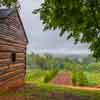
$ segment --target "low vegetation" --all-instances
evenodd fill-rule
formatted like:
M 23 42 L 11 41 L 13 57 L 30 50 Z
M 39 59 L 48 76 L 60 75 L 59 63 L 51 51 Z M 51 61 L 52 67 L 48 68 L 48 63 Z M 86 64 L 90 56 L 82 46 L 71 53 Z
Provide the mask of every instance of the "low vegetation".
M 46 83 L 48 82 L 55 77 L 55 76 L 59 71 L 63 71 L 70 72 L 72 78 L 72 82 L 74 86 L 87 86 L 98 87 L 100 84 L 100 72 L 99 74 L 100 68 L 100 64 L 99 62 L 95 62 L 95 60 L 89 56 L 81 58 L 81 63 L 79 60 L 75 59 L 61 58 L 57 58 L 47 54 L 43 56 L 33 54 L 29 55 L 28 56 L 28 61 L 27 59 L 28 68 L 29 70 L 35 70 L 34 71 L 34 76 L 32 72 L 33 71 L 30 71 L 29 75 L 27 76 L 31 78 L 29 79 L 30 81 L 32 77 L 36 76 L 33 81 L 37 82 L 38 80 L 42 82 L 46 82 Z M 37 79 L 38 75 L 35 75 L 37 73 L 35 72 L 40 73 L 39 80 L 38 77 Z M 43 78 L 42 76 L 41 74 L 43 74 Z M 88 63 L 85 63 L 86 62 Z
M 53 79 L 57 74 L 58 72 L 58 70 L 56 69 L 50 71 L 48 71 L 50 72 L 46 74 L 44 78 L 44 83 L 46 83 Z

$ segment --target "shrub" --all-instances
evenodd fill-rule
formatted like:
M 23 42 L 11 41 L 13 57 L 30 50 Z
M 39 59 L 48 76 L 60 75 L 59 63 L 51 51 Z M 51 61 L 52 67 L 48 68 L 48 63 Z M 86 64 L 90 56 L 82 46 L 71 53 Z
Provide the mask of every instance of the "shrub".
M 72 74 L 72 81 L 73 85 L 77 85 L 77 72 L 73 71 Z
M 77 85 L 78 77 L 78 75 L 77 66 L 74 66 L 72 70 L 72 81 L 73 85 Z
M 98 73 L 92 72 L 85 72 L 88 80 L 87 86 L 98 86 L 100 83 L 99 81 L 100 77 Z
M 87 71 L 96 72 L 100 72 L 100 62 L 96 62 L 98 63 L 92 63 L 85 66 L 84 67 L 85 70 Z
M 78 75 L 78 85 L 81 86 L 85 86 L 89 83 L 88 82 L 85 72 L 84 74 L 84 71 L 81 70 Z
M 83 68 L 79 65 L 74 67 L 73 66 L 72 75 L 72 81 L 73 85 L 85 86 L 89 83 L 88 82 L 86 75 L 82 69 Z
M 92 86 L 90 87 L 94 86 L 97 86 L 97 82 L 93 81 L 89 80 L 91 81 L 88 81 L 87 86 Z
M 49 72 L 47 74 L 44 78 L 44 82 L 46 83 L 53 79 L 56 75 L 58 73 L 58 69 L 53 69 L 55 70 L 52 70 Z

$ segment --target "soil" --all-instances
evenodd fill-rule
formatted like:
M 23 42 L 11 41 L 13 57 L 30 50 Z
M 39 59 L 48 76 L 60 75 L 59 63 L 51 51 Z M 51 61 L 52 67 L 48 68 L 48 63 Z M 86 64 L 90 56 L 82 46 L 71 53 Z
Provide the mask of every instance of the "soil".
M 67 73 L 65 72 L 61 72 L 57 74 L 55 78 L 50 81 L 50 83 L 56 84 L 59 85 L 72 85 L 71 76 L 67 71 Z

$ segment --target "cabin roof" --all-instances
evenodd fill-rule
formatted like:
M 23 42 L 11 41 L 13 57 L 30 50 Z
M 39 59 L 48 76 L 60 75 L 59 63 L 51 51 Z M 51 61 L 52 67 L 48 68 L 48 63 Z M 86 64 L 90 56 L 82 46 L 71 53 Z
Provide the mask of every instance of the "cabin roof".
M 0 18 L 5 18 L 12 14 L 14 11 L 15 13 L 15 10 L 10 8 L 11 9 L 0 9 Z
M 17 15 L 19 19 L 21 25 L 26 39 L 27 44 L 28 42 L 28 40 L 25 29 L 24 30 L 24 25 L 23 24 L 18 10 L 16 9 L 18 8 L 9 8 L 5 9 L 0 9 L 0 19 L 2 19 L 2 20 L 8 17 L 9 16 L 15 14 L 13 13 L 17 13 Z

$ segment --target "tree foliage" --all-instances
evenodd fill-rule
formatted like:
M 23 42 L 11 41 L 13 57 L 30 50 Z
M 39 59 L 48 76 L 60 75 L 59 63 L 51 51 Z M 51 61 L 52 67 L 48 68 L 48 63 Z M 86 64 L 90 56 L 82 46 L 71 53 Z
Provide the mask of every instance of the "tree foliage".
M 17 0 L 0 0 L 0 6 L 5 6 L 9 7 L 17 2 Z
M 44 30 L 51 29 L 55 30 L 56 29 L 60 29 L 60 36 L 61 36 L 66 32 L 68 35 L 67 39 L 69 39 L 73 37 L 75 39 L 75 43 L 81 42 L 82 43 L 88 43 L 89 45 L 89 49 L 93 52 L 93 56 L 98 59 L 100 59 L 100 0 L 43 0 L 45 1 L 41 4 L 41 8 L 35 10 L 34 13 L 36 13 L 40 12 L 40 20 L 41 18 L 43 25 L 44 23 Z

